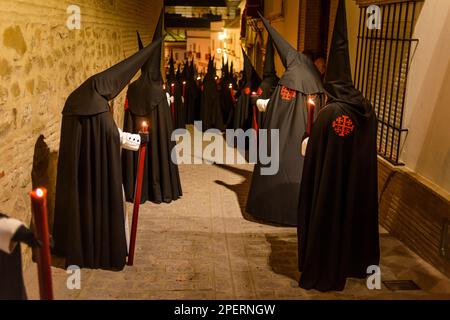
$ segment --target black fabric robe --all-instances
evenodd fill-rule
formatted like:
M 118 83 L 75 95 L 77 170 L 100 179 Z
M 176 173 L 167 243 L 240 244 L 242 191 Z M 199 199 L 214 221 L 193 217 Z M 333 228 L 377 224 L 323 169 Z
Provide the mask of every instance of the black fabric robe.
M 55 254 L 66 258 L 66 265 L 75 265 L 88 268 L 124 268 L 127 254 L 122 185 L 119 131 L 109 111 L 89 116 L 75 115 L 63 116 L 61 131 L 61 140 L 58 163 L 57 192 L 55 207 L 54 237 L 55 241 Z
M 19 243 L 10 255 L 0 250 L 0 300 L 27 300 L 27 296 L 26 291 L 24 284 L 22 269 L 22 262 L 21 247 Z
M 173 129 L 170 107 L 167 101 L 166 96 L 161 83 L 155 82 L 149 85 L 143 83 L 141 88 L 138 82 L 131 84 L 127 94 L 128 98 L 128 107 L 125 112 L 124 123 L 124 131 L 135 133 L 139 132 L 142 121 L 146 120 L 151 124 L 150 133 L 150 142 L 147 148 L 147 152 L 144 170 L 144 175 L 141 198 L 141 203 L 148 201 L 159 203 L 165 202 L 168 203 L 182 196 L 182 190 L 178 168 L 178 166 L 171 161 L 171 152 L 175 145 L 175 141 L 171 141 L 171 136 Z M 130 202 L 134 202 L 134 190 L 138 158 L 138 154 L 127 150 L 122 150 L 122 156 L 123 180 L 126 200 Z M 144 100 L 148 103 L 143 110 L 139 110 L 136 106 L 135 101 Z M 144 99 L 145 92 L 153 92 L 156 99 Z
M 124 131 L 135 133 L 139 132 L 142 123 L 145 119 L 150 126 L 150 141 L 148 145 L 143 177 L 142 192 L 140 202 L 150 201 L 158 203 L 164 202 L 168 203 L 177 199 L 182 196 L 182 191 L 178 167 L 171 159 L 171 152 L 176 143 L 170 139 L 174 128 L 171 112 L 163 86 L 163 82 L 161 74 L 161 60 L 162 44 L 153 54 L 142 68 L 140 78 L 130 85 L 127 94 L 127 102 L 124 120 Z M 122 159 L 123 179 L 126 201 L 134 202 L 134 195 L 138 158 L 138 154 L 127 150 L 122 150 Z M 161 13 L 160 20 L 156 29 L 154 37 L 162 37 L 164 26 L 162 21 L 163 13 Z
M 21 246 L 18 242 L 13 250 L 10 254 L 9 254 L 0 250 L 0 300 L 26 300 L 27 296 L 24 284 L 22 269 L 22 263 Z M 2 246 L 10 246 L 11 242 L 7 240 L 11 235 L 11 240 L 16 236 L 8 232 L 9 236 L 5 238 L 8 243 L 2 243 Z M 1 213 L 0 214 L 0 224 L 5 223 L 9 217 Z
M 270 147 L 270 130 L 279 128 L 279 172 L 274 175 L 261 175 L 261 167 L 269 167 L 258 162 L 255 166 L 247 201 L 246 209 L 253 217 L 270 222 L 288 226 L 297 226 L 299 193 L 304 158 L 301 154 L 301 143 L 306 130 L 307 118 L 306 95 L 278 84 L 271 98 L 267 107 L 266 117 L 260 129 L 268 129 L 269 143 Z M 320 105 L 319 98 L 316 104 Z M 290 100 L 286 99 L 291 95 Z
M 203 89 L 201 101 L 201 112 L 200 117 L 202 122 L 202 126 L 203 132 L 211 128 L 215 128 L 221 130 L 225 129 L 224 121 L 222 113 L 221 97 L 212 71 L 209 71 L 204 80 L 203 85 Z
M 185 105 L 183 101 L 184 100 L 183 95 L 182 81 L 178 80 L 172 83 L 174 83 L 173 93 L 174 99 L 174 128 L 176 129 L 180 128 L 184 129 L 186 126 L 186 109 Z
M 53 233 L 55 245 L 54 253 L 66 259 L 66 265 L 75 265 L 88 268 L 122 269 L 126 261 L 127 251 L 122 183 L 122 174 L 120 150 L 121 148 L 119 132 L 109 108 L 108 101 L 114 99 L 123 89 L 161 43 L 159 39 L 139 52 L 106 70 L 89 78 L 67 97 L 63 112 L 57 173 L 54 227 Z
M 297 226 L 300 182 L 301 182 L 304 158 L 301 154 L 301 146 L 306 130 L 308 116 L 307 103 L 308 95 L 314 96 L 318 111 L 321 106 L 321 95 L 323 88 L 319 73 L 310 59 L 298 52 L 271 27 L 266 19 L 262 19 L 270 34 L 286 69 L 269 101 L 264 121 L 260 129 L 267 129 L 269 136 L 269 146 L 270 142 L 270 130 L 279 129 L 279 171 L 274 175 L 261 175 L 261 168 L 265 166 L 260 163 L 259 159 L 255 166 L 248 196 L 246 209 L 253 217 L 274 223 L 290 226 Z
M 366 278 L 368 266 L 378 266 L 380 257 L 378 222 L 377 153 L 377 118 L 371 105 L 353 85 L 348 51 L 347 26 L 344 0 L 339 2 L 324 87 L 325 87 L 329 101 L 328 105 L 321 110 L 313 127 L 307 148 L 300 196 L 298 233 L 299 241 L 299 269 L 302 273 L 299 284 L 303 289 L 315 289 L 321 291 L 344 290 L 347 277 Z
M 321 291 L 344 290 L 347 277 L 365 278 L 368 265 L 379 265 L 377 182 L 377 163 L 376 142 L 377 120 L 373 112 L 366 118 L 352 111 L 344 102 L 332 102 L 321 111 L 314 125 L 307 149 L 300 194 L 299 225 L 299 259 L 301 275 L 300 286 L 306 289 L 316 289 Z M 348 127 L 349 133 L 345 133 L 343 126 Z

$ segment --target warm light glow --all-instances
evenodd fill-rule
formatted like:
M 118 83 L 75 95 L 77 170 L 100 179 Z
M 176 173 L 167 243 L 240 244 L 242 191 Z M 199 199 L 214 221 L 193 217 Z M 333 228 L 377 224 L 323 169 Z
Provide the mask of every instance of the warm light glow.
M 148 127 L 148 125 L 146 121 L 143 121 L 142 123 L 142 127 Z
M 230 82 L 229 87 L 231 90 L 233 87 L 233 86 Z
M 172 82 L 171 87 L 174 87 L 176 85 L 173 83 Z
M 201 80 L 201 77 L 199 76 L 198 75 L 197 80 Z
M 257 95 L 257 93 L 253 91 L 252 94 L 253 95 Z
M 40 198 L 42 198 L 44 196 L 44 192 L 41 188 L 37 188 L 36 191 L 36 195 Z
M 215 80 L 219 79 L 217 78 L 219 77 L 215 76 Z
M 216 50 L 218 54 L 221 54 L 222 53 L 222 49 L 221 48 L 217 48 Z
M 166 88 L 166 86 L 167 85 L 163 84 L 163 90 L 167 89 Z
M 183 85 L 187 84 L 186 83 L 186 81 L 183 81 Z
M 311 106 L 315 106 L 315 103 L 313 99 L 311 98 L 308 99 L 308 104 L 313 105 Z

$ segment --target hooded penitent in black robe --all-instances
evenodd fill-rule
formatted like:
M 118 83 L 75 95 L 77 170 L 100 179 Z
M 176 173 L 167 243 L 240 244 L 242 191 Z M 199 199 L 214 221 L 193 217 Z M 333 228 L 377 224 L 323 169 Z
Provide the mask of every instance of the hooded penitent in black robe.
M 139 131 L 143 119 L 150 122 L 150 141 L 148 145 L 144 169 L 141 199 L 141 203 L 148 201 L 158 203 L 176 201 L 182 194 L 178 166 L 171 161 L 171 152 L 175 145 L 171 138 L 173 127 L 170 109 L 163 86 L 163 82 L 160 69 L 162 48 L 161 43 L 159 48 L 154 52 L 142 69 L 140 78 L 130 85 L 127 94 L 128 107 L 125 112 L 124 123 L 124 131 L 135 133 Z M 136 177 L 136 171 L 138 160 L 138 154 L 127 150 L 122 150 L 122 163 L 124 187 L 127 201 L 134 202 L 134 189 Z M 162 17 L 157 27 L 154 38 L 162 37 L 163 29 Z
M 256 71 L 252 65 L 249 58 L 242 48 L 242 52 L 244 60 L 244 72 L 246 81 L 237 100 L 235 107 L 234 114 L 234 129 L 243 129 L 244 131 L 252 127 L 253 117 L 253 110 L 251 102 L 251 95 L 253 92 L 257 92 L 259 86 L 261 82 L 261 80 Z
M 235 103 L 234 96 L 233 80 L 229 71 L 228 62 L 223 65 L 222 71 L 221 88 L 220 92 L 221 96 L 223 118 L 225 122 L 226 128 L 233 129 L 233 119 Z
M 54 227 L 55 254 L 66 258 L 66 265 L 74 265 L 91 268 L 124 268 L 127 252 L 122 184 L 122 173 L 120 152 L 121 148 L 119 132 L 108 106 L 108 101 L 116 97 L 148 59 L 154 50 L 160 47 L 160 40 L 103 72 L 91 77 L 69 95 L 64 106 L 61 133 L 57 175 Z
M 276 73 L 275 64 L 275 60 L 274 53 L 275 53 L 271 36 L 269 34 L 266 48 L 266 52 L 264 65 L 263 72 L 263 79 L 261 83 L 257 92 L 257 99 L 269 99 L 276 88 L 279 80 Z M 263 124 L 266 112 L 261 112 L 257 109 L 256 105 L 253 105 L 253 129 L 261 128 Z
M 216 73 L 214 65 L 213 60 L 209 60 L 208 69 L 203 82 L 203 89 L 201 101 L 201 113 L 200 117 L 202 122 L 202 126 L 203 132 L 211 128 L 215 128 L 221 130 L 225 129 L 223 117 L 222 113 L 220 92 L 219 92 L 216 81 Z
M 377 122 L 372 106 L 353 85 L 348 51 L 347 26 L 344 1 L 340 1 L 337 14 L 324 87 L 329 100 L 327 105 L 321 110 L 313 127 L 307 148 L 300 198 L 298 235 L 299 239 L 299 265 L 301 273 L 300 286 L 306 289 L 316 289 L 321 291 L 344 290 L 347 277 L 365 278 L 368 265 L 379 265 L 380 252 L 379 247 L 377 189 L 377 154 L 376 150 Z
M 175 129 L 180 129 L 178 128 L 184 129 L 186 125 L 186 111 L 183 100 L 184 100 L 183 95 L 183 86 L 182 82 L 183 82 L 181 74 L 180 66 L 179 64 L 175 78 L 170 84 L 171 95 L 174 97 L 174 125 Z
M 186 96 L 185 102 L 186 108 L 186 124 L 193 124 L 195 120 L 199 119 L 200 112 L 200 108 L 201 90 L 198 86 L 196 78 L 196 73 L 194 64 L 194 60 L 192 60 L 189 65 L 187 74 L 186 87 L 186 92 L 185 96 Z
M 267 109 L 264 123 L 260 129 L 279 129 L 279 171 L 274 175 L 261 175 L 261 168 L 270 166 L 256 163 L 247 202 L 247 212 L 257 218 L 267 221 L 290 226 L 297 226 L 299 191 L 303 167 L 303 158 L 301 154 L 302 139 L 306 130 L 308 113 L 307 108 L 307 96 L 320 94 L 324 91 L 319 73 L 311 60 L 301 53 L 296 51 L 269 23 L 266 19 L 262 18 L 266 28 L 271 36 L 282 61 L 286 69 L 270 99 Z M 316 105 L 320 107 L 320 102 L 316 100 Z M 269 131 L 269 143 L 271 143 Z
M 36 247 L 38 243 L 32 232 L 28 229 L 19 221 L 0 213 L 0 300 L 26 300 L 27 298 L 23 277 L 22 269 L 21 242 L 25 243 L 31 247 Z

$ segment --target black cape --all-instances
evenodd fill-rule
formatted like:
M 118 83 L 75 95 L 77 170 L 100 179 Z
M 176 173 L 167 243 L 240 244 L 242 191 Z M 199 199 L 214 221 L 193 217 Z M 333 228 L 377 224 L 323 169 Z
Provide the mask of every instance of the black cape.
M 219 90 L 216 82 L 215 75 L 215 69 L 213 65 L 212 60 L 210 60 L 207 73 L 205 76 L 203 83 L 203 90 L 201 100 L 201 112 L 200 116 L 202 123 L 202 130 L 205 131 L 209 129 L 213 128 L 221 130 L 225 129 L 224 121 L 222 111 L 221 98 Z
M 26 300 L 27 296 L 24 284 L 22 269 L 22 263 L 21 246 L 19 242 L 15 247 L 11 254 L 8 254 L 0 250 L 0 300 Z M 0 224 L 5 221 L 9 217 L 0 213 Z
M 263 79 L 258 89 L 257 93 L 258 99 L 270 99 L 273 93 L 277 86 L 279 79 L 276 74 L 274 53 L 275 53 L 271 36 L 269 34 L 266 49 L 266 53 L 263 71 Z M 265 118 L 266 112 L 261 112 L 257 109 L 256 105 L 253 105 L 253 118 L 254 116 L 253 127 L 255 129 L 262 127 Z
M 252 65 L 250 60 L 243 49 L 242 52 L 244 59 L 244 71 L 246 82 L 242 89 L 235 106 L 234 115 L 234 129 L 243 129 L 244 131 L 252 127 L 253 123 L 253 108 L 251 102 L 251 94 L 256 93 L 259 87 L 261 80 L 256 71 Z
M 93 76 L 87 80 L 68 97 L 63 112 L 57 174 L 54 229 L 55 253 L 66 259 L 66 265 L 75 265 L 90 268 L 124 268 L 127 254 L 120 148 L 120 136 L 107 102 L 117 96 L 147 60 L 160 43 L 157 41 L 129 58 L 101 73 Z
M 199 119 L 201 90 L 197 84 L 195 72 L 194 61 L 192 60 L 188 68 L 186 84 L 185 104 L 186 108 L 186 124 L 193 124 L 195 120 Z
M 301 154 L 301 144 L 306 130 L 308 113 L 306 104 L 308 95 L 317 95 L 315 101 L 318 109 L 321 105 L 320 95 L 323 91 L 322 81 L 319 74 L 312 61 L 291 47 L 264 19 L 266 26 L 277 48 L 284 46 L 288 48 L 287 52 L 278 50 L 283 62 L 285 54 L 290 56 L 291 61 L 286 65 L 286 70 L 271 97 L 268 105 L 264 121 L 261 128 L 268 130 L 270 146 L 270 130 L 279 129 L 279 171 L 274 175 L 261 175 L 261 167 L 268 167 L 258 161 L 254 170 L 247 202 L 247 212 L 254 217 L 270 222 L 290 226 L 297 226 L 300 182 L 301 182 L 304 158 Z M 297 71 L 302 69 L 302 72 L 293 74 L 291 70 Z
M 135 133 L 139 132 L 143 120 L 150 122 L 150 141 L 148 145 L 145 163 L 141 198 L 141 202 L 150 201 L 157 203 L 165 202 L 167 203 L 177 199 L 182 196 L 182 191 L 178 167 L 171 159 L 171 152 L 176 143 L 170 139 L 174 127 L 171 118 L 171 112 L 162 83 L 160 68 L 160 51 L 156 51 L 150 59 L 149 63 L 144 66 L 141 77 L 130 85 L 127 94 L 128 103 L 124 119 L 124 131 Z M 122 150 L 122 159 L 123 179 L 126 201 L 134 202 L 134 189 L 137 169 L 138 154 L 127 150 Z
M 378 205 L 377 198 L 377 118 L 370 103 L 355 89 L 351 80 L 344 1 L 340 1 L 337 15 L 325 84 L 325 88 L 330 101 L 326 107 L 321 110 L 314 125 L 307 148 L 301 191 L 298 234 L 299 238 L 299 268 L 301 272 L 300 284 L 301 288 L 325 291 L 344 289 L 347 277 L 366 278 L 368 266 L 379 265 Z

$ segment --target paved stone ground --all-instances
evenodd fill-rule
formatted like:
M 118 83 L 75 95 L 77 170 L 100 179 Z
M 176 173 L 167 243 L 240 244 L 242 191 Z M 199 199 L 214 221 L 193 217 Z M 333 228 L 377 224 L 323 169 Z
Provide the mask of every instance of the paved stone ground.
M 364 280 L 349 279 L 343 292 L 322 293 L 315 291 L 306 291 L 296 286 L 300 274 L 296 271 L 297 259 L 297 245 L 296 230 L 257 223 L 247 216 L 244 210 L 252 169 L 251 165 L 220 166 L 203 164 L 199 165 L 181 165 L 180 170 L 184 192 L 183 198 L 173 203 L 158 205 L 148 203 L 141 206 L 135 265 L 118 272 L 99 270 L 82 270 L 82 290 L 67 290 L 66 285 L 67 275 L 63 269 L 53 268 L 55 295 L 57 299 L 450 299 L 450 280 L 422 260 L 389 234 L 382 232 L 381 237 L 382 258 L 381 265 L 383 280 L 412 279 L 422 288 L 417 291 L 390 291 L 383 285 L 382 290 L 369 291 Z M 35 265 L 31 265 L 25 273 L 29 297 L 35 300 L 38 296 L 38 290 Z

